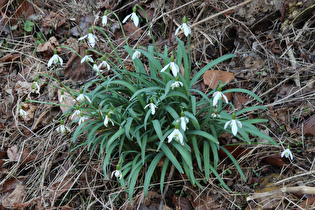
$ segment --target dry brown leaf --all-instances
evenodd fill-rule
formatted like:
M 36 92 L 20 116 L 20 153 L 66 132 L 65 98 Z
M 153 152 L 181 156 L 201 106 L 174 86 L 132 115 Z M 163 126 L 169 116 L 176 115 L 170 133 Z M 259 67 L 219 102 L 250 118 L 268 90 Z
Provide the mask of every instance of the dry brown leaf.
M 7 194 L 3 197 L 2 201 L 2 205 L 7 208 L 11 208 L 16 206 L 17 205 L 22 202 L 23 198 L 24 197 L 26 192 L 24 188 L 24 186 L 19 184 L 20 185 L 17 185 L 13 192 L 11 194 Z
M 250 152 L 250 149 L 246 149 L 242 147 L 244 146 L 238 145 L 240 146 L 236 145 L 224 145 L 223 147 L 231 153 L 233 157 L 237 159 L 238 158 L 242 156 L 248 154 L 246 153 Z M 221 159 L 224 158 L 228 157 L 226 153 L 221 149 L 219 150 L 218 151 L 219 156 Z
M 249 101 L 249 97 L 245 96 L 240 93 L 237 93 L 237 91 L 234 95 L 234 101 L 233 103 L 236 109 L 238 109 L 242 107 L 245 103 Z
M 272 156 L 266 157 L 262 159 L 262 161 L 271 165 L 279 167 L 284 167 L 282 166 L 288 165 L 282 160 L 284 159 L 279 156 L 281 155 L 274 155 Z
M 172 199 L 172 200 L 176 207 L 176 209 L 188 210 L 192 210 L 193 209 L 191 205 L 189 200 L 187 198 L 175 195 L 174 195 Z
M 41 53 L 48 58 L 49 58 L 53 55 L 54 49 L 56 49 L 59 45 L 59 43 L 55 37 L 53 36 L 54 37 L 50 37 L 48 41 L 42 44 L 42 43 L 39 44 L 36 50 L 37 53 Z
M 132 40 L 138 40 L 141 36 L 143 32 L 143 30 L 138 27 L 135 26 L 133 22 L 130 22 L 123 25 L 123 28 L 126 34 L 126 36 L 130 36 Z
M 27 0 L 20 0 L 17 6 L 17 9 L 15 13 L 14 14 L 14 18 L 10 18 L 10 21 L 12 25 L 14 25 L 18 22 L 16 21 L 22 18 L 22 17 L 27 18 L 32 15 L 35 15 L 35 11 L 33 5 Z
M 81 80 L 85 78 L 87 78 L 89 70 L 91 73 L 92 69 L 86 62 L 85 62 L 81 64 L 81 58 L 85 56 L 85 50 L 89 48 L 86 44 L 80 44 L 78 48 L 75 51 L 76 53 L 72 52 L 72 56 L 71 57 L 67 63 L 64 69 L 64 75 L 69 78 L 75 81 Z M 76 54 L 78 53 L 81 57 Z
M 59 103 L 61 104 L 60 108 L 64 114 L 67 110 L 71 109 L 68 107 L 67 106 L 69 106 L 73 107 L 75 104 L 76 103 L 71 95 L 66 92 L 64 92 L 64 100 L 61 102 Z M 58 89 L 58 101 L 60 101 L 61 97 L 61 91 L 62 90 Z M 67 105 L 65 106 L 61 106 L 63 105 Z
M 315 136 L 315 114 L 313 114 L 306 122 L 304 125 L 303 131 L 304 129 L 304 134 Z
M 208 70 L 203 74 L 204 84 L 208 85 L 210 89 L 216 89 L 220 80 L 223 84 L 228 83 L 234 79 L 234 74 L 229 72 L 222 71 L 216 70 Z
M 14 61 L 18 59 L 19 57 L 20 59 L 20 54 L 16 53 L 12 54 L 6 54 L 5 56 L 0 59 L 0 63 L 2 63 Z
M 7 153 L 8 156 L 11 161 L 18 161 L 19 159 L 18 147 L 19 146 L 15 145 L 10 148 L 8 148 Z
M 51 10 L 50 14 L 45 17 L 42 22 L 42 27 L 48 28 L 52 27 L 55 30 L 59 27 L 63 25 L 66 21 L 65 17 L 62 16 L 52 11 Z
M 6 180 L 2 187 L 1 193 L 11 193 L 17 186 L 18 185 L 22 185 L 24 182 L 24 178 L 21 179 L 17 178 L 11 178 L 7 180 Z

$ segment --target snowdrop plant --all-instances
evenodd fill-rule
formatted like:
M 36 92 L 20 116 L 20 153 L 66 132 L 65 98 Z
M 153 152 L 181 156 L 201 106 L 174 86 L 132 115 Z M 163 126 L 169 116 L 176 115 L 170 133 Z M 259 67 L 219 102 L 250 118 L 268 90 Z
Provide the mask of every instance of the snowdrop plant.
M 82 40 L 87 38 L 88 44 L 90 47 L 94 48 L 95 45 L 98 40 L 98 38 L 93 34 L 93 30 L 91 26 L 89 29 L 89 33 L 88 34 L 84 36 L 79 38 L 78 41 Z
M 104 15 L 102 17 L 102 25 L 103 27 L 106 26 L 108 18 L 107 16 L 108 12 L 107 9 L 104 13 Z
M 136 190 L 135 186 L 143 186 L 143 190 L 146 197 L 151 183 L 159 182 L 161 192 L 163 192 L 166 174 L 170 167 L 174 166 L 178 173 L 185 174 L 193 185 L 203 186 L 197 179 L 209 180 L 211 172 L 220 181 L 222 186 L 229 189 L 217 171 L 218 161 L 218 149 L 223 150 L 234 163 L 241 177 L 245 180 L 245 176 L 234 158 L 225 148 L 220 145 L 218 137 L 226 131 L 240 140 L 249 143 L 253 142 L 249 136 L 257 136 L 268 140 L 272 143 L 277 144 L 272 138 L 261 132 L 252 124 L 266 122 L 262 119 L 248 119 L 245 113 L 259 109 L 267 109 L 262 106 L 253 106 L 231 113 L 228 108 L 234 110 L 233 104 L 227 100 L 224 94 L 230 92 L 243 92 L 262 103 L 260 98 L 251 91 L 243 89 L 229 89 L 223 91 L 224 85 L 220 85 L 216 90 L 204 92 L 194 88 L 194 84 L 200 79 L 205 72 L 214 66 L 236 56 L 232 54 L 228 54 L 214 60 L 199 70 L 195 75 L 191 74 L 189 35 L 186 44 L 177 37 L 177 50 L 171 53 L 165 45 L 163 53 L 158 52 L 149 23 L 146 17 L 147 26 L 151 34 L 153 46 L 135 50 L 130 47 L 127 40 L 123 49 L 128 53 L 134 66 L 134 72 L 126 69 L 123 61 L 125 57 L 121 58 L 106 32 L 96 26 L 95 27 L 108 41 L 116 57 L 107 60 L 113 75 L 108 77 L 99 77 L 86 84 L 79 94 L 72 90 L 73 97 L 79 106 L 86 120 L 82 120 L 72 135 L 72 144 L 79 144 L 75 147 L 86 145 L 90 151 L 100 151 L 99 157 L 104 157 L 103 162 L 104 176 L 109 177 L 114 175 L 121 186 L 128 190 L 130 202 Z M 133 8 L 133 13 L 124 18 L 123 23 L 131 17 L 136 26 L 139 21 L 135 13 L 137 8 L 141 9 L 145 16 L 145 11 L 138 5 Z M 226 103 L 222 108 L 222 97 Z M 77 139 L 86 139 L 82 142 L 78 142 Z M 101 55 L 106 52 L 99 52 L 96 54 Z M 163 161 L 162 167 L 157 166 Z M 118 19 L 115 13 L 108 11 L 114 15 Z M 185 33 L 186 26 L 182 26 Z M 179 67 L 184 68 L 181 73 Z M 64 91 L 71 92 L 65 88 Z
M 139 24 L 139 18 L 136 13 L 136 7 L 133 7 L 133 12 L 125 17 L 122 22 L 123 23 L 125 23 L 130 17 L 131 19 L 134 23 L 134 24 L 137 28 Z
M 188 24 L 187 25 L 187 20 L 185 16 L 183 18 L 183 24 L 178 27 L 175 32 L 175 35 L 177 35 L 181 29 L 183 31 L 186 37 L 191 34 L 191 30 Z
M 281 154 L 281 157 L 285 157 L 289 159 L 293 160 L 293 155 L 289 148 L 285 149 Z
M 48 65 L 48 69 L 53 63 L 55 65 L 60 64 L 61 67 L 63 64 L 63 59 L 57 55 L 57 49 L 54 49 L 54 54 L 50 59 L 48 62 L 47 67 Z

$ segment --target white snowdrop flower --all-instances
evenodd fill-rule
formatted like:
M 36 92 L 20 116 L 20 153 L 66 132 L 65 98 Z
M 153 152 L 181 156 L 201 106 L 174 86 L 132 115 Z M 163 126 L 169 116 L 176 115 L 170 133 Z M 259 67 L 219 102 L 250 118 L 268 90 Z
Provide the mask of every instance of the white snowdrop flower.
M 186 17 L 184 16 L 183 20 L 183 24 L 178 27 L 175 32 L 175 35 L 177 35 L 179 31 L 180 30 L 184 31 L 184 33 L 186 37 L 190 34 L 191 34 L 191 30 L 187 23 Z
M 94 48 L 95 45 L 98 40 L 98 38 L 91 32 L 93 32 L 91 27 L 90 29 L 89 27 L 89 34 L 86 35 L 78 39 L 79 41 L 84 39 L 87 38 L 88 44 L 90 47 Z
M 184 145 L 183 136 L 181 132 L 180 132 L 178 128 L 178 124 L 176 121 L 175 126 L 175 128 L 172 133 L 168 136 L 168 143 L 169 143 L 174 139 L 178 141 L 183 145 Z
M 110 71 L 110 66 L 107 62 L 106 60 L 106 56 L 105 55 L 102 57 L 102 61 L 98 67 L 99 69 L 104 68 L 106 67 L 108 71 L 109 69 Z
M 32 89 L 34 89 L 37 94 L 40 94 L 40 87 L 38 83 L 34 81 L 32 85 Z
M 174 62 L 174 57 L 172 54 L 171 58 L 171 62 L 164 67 L 161 71 L 162 72 L 163 72 L 167 69 L 170 68 L 174 77 L 177 77 L 178 72 L 179 74 L 179 69 L 178 65 Z
M 78 124 L 80 125 L 85 122 L 86 119 L 89 119 L 81 114 L 80 118 L 79 119 Z
M 230 124 L 233 135 L 236 136 L 238 131 L 238 127 L 241 128 L 242 128 L 242 126 L 241 122 L 235 119 L 236 117 L 234 112 L 232 115 L 232 120 L 229 121 L 225 123 L 224 129 L 226 129 L 228 126 Z
M 66 126 L 64 124 L 62 119 L 60 122 L 60 124 L 56 129 L 56 131 L 64 134 L 65 133 L 67 132 L 65 131 L 69 131 L 70 133 L 70 129 Z
M 217 117 L 221 118 L 219 114 L 218 115 L 218 110 L 217 109 L 214 111 L 215 112 L 210 115 L 215 118 Z
M 19 106 L 19 110 L 20 116 L 25 117 L 27 116 L 27 112 L 23 110 L 21 104 Z
M 103 28 L 107 23 L 107 19 L 108 21 L 107 15 L 108 11 L 106 10 L 104 13 L 103 17 L 102 15 L 102 24 Z
M 172 89 L 177 88 L 184 85 L 183 84 L 183 83 L 179 81 L 175 80 L 175 82 L 171 84 L 171 87 Z
M 81 115 L 81 111 L 78 109 L 77 108 L 71 116 L 71 119 L 75 120 L 79 119 L 79 118 Z
M 107 114 L 106 115 L 104 121 L 104 126 L 107 127 L 108 127 L 108 123 L 111 122 L 113 127 L 114 125 L 114 123 L 111 119 L 111 115 L 112 111 L 111 111 Z
M 65 97 L 64 92 L 62 89 L 59 101 L 61 103 L 66 99 L 66 95 Z
M 293 160 L 293 155 L 289 148 L 285 149 L 281 154 L 281 157 L 285 156 L 287 158 Z
M 136 49 L 132 56 L 132 60 L 136 59 L 134 58 L 139 58 L 141 56 L 141 52 L 137 50 Z
M 122 178 L 122 172 L 120 170 L 116 170 L 112 172 L 111 176 L 112 178 L 114 174 L 115 176 L 116 177 L 120 179 Z
M 78 97 L 77 96 L 76 100 L 72 100 L 74 101 L 83 102 L 81 101 L 87 100 L 90 104 L 91 102 L 91 101 L 88 96 L 84 95 L 82 89 L 80 89 L 80 93 Z
M 133 7 L 133 12 L 125 17 L 122 22 L 123 23 L 125 23 L 131 16 L 131 19 L 134 23 L 136 27 L 138 27 L 139 21 L 139 19 L 137 15 L 136 14 L 136 7 Z
M 59 63 L 60 63 L 60 67 L 61 66 L 63 65 L 63 61 L 62 58 L 57 55 L 57 51 L 58 50 L 54 49 L 54 54 L 50 59 L 48 62 L 48 68 L 53 64 L 55 65 Z
M 153 102 L 151 98 L 151 102 L 144 107 L 145 110 L 147 107 L 150 107 L 151 111 L 151 114 L 154 115 L 155 113 L 155 109 L 158 108 Z
M 222 90 L 222 86 L 220 85 L 219 84 L 218 91 L 214 92 L 213 97 L 213 106 L 216 106 L 219 100 L 223 99 L 222 98 L 223 96 L 223 98 L 226 102 L 227 104 L 228 102 L 228 100 L 226 96 L 221 92 Z
M 103 71 L 104 70 L 100 70 L 99 65 L 98 67 L 96 63 L 94 63 L 92 69 L 98 73 L 102 73 Z
M 180 121 L 181 128 L 185 131 L 186 131 L 186 126 L 189 122 L 189 120 L 186 116 L 185 118 L 183 111 L 181 114 Z
M 85 62 L 94 62 L 93 57 L 92 59 L 91 55 L 88 55 L 88 51 L 85 51 L 85 55 L 81 60 L 81 64 Z

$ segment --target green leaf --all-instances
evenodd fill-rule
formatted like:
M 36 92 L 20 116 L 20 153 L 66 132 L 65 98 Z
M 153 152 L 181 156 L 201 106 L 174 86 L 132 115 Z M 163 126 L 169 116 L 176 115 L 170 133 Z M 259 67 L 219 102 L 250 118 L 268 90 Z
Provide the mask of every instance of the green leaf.
M 177 169 L 180 173 L 184 173 L 184 172 L 180 164 L 173 153 L 172 152 L 166 145 L 167 144 L 163 143 L 162 142 L 161 149 L 164 153 L 169 159 Z
M 162 132 L 161 127 L 159 120 L 153 120 L 152 122 L 156 133 L 160 140 L 162 141 L 164 140 Z
M 227 149 L 222 146 L 220 146 L 220 149 L 223 150 L 232 161 L 235 166 L 237 169 L 243 180 L 246 182 L 246 178 L 242 170 L 237 161 L 233 156 Z
M 210 176 L 210 145 L 208 141 L 204 141 L 203 151 L 204 163 L 204 168 L 206 180 L 209 180 Z
M 192 160 L 190 151 L 182 145 L 179 143 L 173 140 L 171 143 L 176 149 L 182 157 L 183 159 L 189 167 L 191 169 L 193 169 Z M 189 146 L 188 148 L 190 149 Z
M 162 194 L 163 192 L 163 187 L 166 173 L 169 163 L 169 159 L 166 157 L 164 161 L 163 167 L 161 173 L 160 184 L 160 188 Z
M 208 133 L 200 130 L 190 130 L 192 131 L 188 131 L 187 130 L 186 135 L 196 135 L 201 136 L 217 144 L 219 144 L 218 140 L 215 137 Z
M 262 103 L 263 102 L 256 94 L 251 91 L 244 89 L 238 88 L 234 88 L 236 89 L 230 89 L 222 91 L 222 93 L 236 92 L 240 92 L 249 94 L 250 95 L 260 102 Z
M 199 149 L 196 136 L 192 136 L 192 143 L 194 152 L 197 162 L 198 166 L 201 171 L 203 171 L 201 162 L 201 158 Z
M 34 23 L 28 20 L 26 20 L 23 26 L 25 31 L 30 32 L 33 30 L 34 24 Z
M 157 154 L 152 161 L 145 175 L 144 186 L 143 184 L 143 189 L 145 197 L 148 197 L 148 190 L 149 186 L 153 173 L 155 170 L 157 165 L 160 160 L 164 155 L 164 154 L 165 153 L 161 152 Z
M 108 149 L 112 143 L 122 135 L 125 131 L 125 130 L 126 129 L 122 128 L 120 129 L 112 136 L 111 137 L 108 141 L 106 147 L 106 152 L 108 152 Z
M 132 205 L 132 197 L 133 199 L 135 185 L 137 181 L 139 174 L 140 170 L 142 169 L 141 165 L 138 165 L 137 168 L 136 168 L 133 170 L 129 186 L 129 193 L 128 191 L 129 196 L 129 200 Z

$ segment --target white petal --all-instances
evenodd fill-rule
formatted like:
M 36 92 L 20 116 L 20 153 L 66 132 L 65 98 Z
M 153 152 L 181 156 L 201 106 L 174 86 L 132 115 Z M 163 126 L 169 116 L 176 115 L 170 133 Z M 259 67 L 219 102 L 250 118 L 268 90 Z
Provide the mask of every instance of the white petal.
M 151 110 L 151 114 L 154 115 L 155 114 L 155 110 L 156 106 L 152 103 L 150 105 Z
M 176 133 L 176 128 L 168 137 L 168 143 L 170 143 L 174 137 Z
M 164 72 L 170 65 L 170 63 L 166 65 L 161 71 L 162 72 Z
M 217 91 L 212 95 L 214 96 L 213 101 L 213 106 L 216 106 L 220 97 L 220 93 L 221 92 Z
M 138 27 L 139 21 L 139 19 L 137 15 L 135 15 L 137 14 L 133 12 L 132 15 L 131 19 L 132 19 L 136 27 Z
M 89 101 L 90 104 L 91 102 L 91 100 L 89 99 L 90 98 L 84 95 L 85 99 Z
M 176 77 L 179 72 L 179 68 L 177 64 L 173 62 L 171 62 L 170 65 L 170 67 L 174 76 Z
M 62 58 L 61 58 L 58 56 L 61 67 L 63 65 L 63 61 Z
M 236 120 L 237 123 L 240 128 L 242 128 L 242 123 L 240 121 Z
M 233 135 L 236 136 L 237 134 L 238 128 L 235 120 L 232 120 L 231 125 Z
M 122 22 L 123 23 L 125 23 L 132 14 L 130 14 L 126 16 Z
M 88 55 L 84 56 L 81 60 L 81 64 L 87 60 L 87 56 Z
M 104 126 L 107 127 L 108 125 L 108 118 L 109 120 L 108 115 L 106 115 L 105 118 L 104 122 Z
M 291 151 L 289 153 L 291 160 L 293 160 L 293 155 Z
M 46 66 L 50 67 L 52 64 L 54 60 L 54 55 L 53 58 L 52 56 L 48 62 L 48 65 Z
M 104 27 L 107 23 L 107 16 L 105 14 L 102 18 L 102 24 Z
M 227 104 L 228 102 L 228 100 L 226 96 L 222 93 L 221 92 L 221 97 L 223 97 L 223 98 L 226 102 Z
M 189 26 L 185 23 L 183 23 L 183 27 L 184 33 L 186 37 L 190 34 L 191 34 L 191 30 Z
M 87 36 L 87 35 L 84 36 L 79 38 L 78 41 L 85 39 Z
M 176 29 L 175 34 L 176 36 L 178 33 L 180 29 L 181 31 L 182 26 L 183 25 L 180 26 Z
M 224 126 L 224 129 L 226 129 L 231 122 L 232 121 L 227 121 Z

